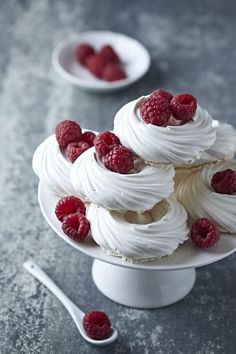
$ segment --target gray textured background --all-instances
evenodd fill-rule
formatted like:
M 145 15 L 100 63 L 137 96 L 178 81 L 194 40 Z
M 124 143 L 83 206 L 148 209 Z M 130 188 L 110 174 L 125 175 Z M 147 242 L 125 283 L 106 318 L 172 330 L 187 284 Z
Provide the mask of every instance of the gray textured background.
M 236 289 L 236 257 L 232 256 L 216 264 L 199 269 L 195 288 L 182 302 L 164 309 L 143 311 L 123 307 L 111 302 L 98 292 L 91 278 L 91 259 L 79 253 L 61 240 L 49 229 L 40 212 L 37 200 L 37 179 L 31 170 L 31 160 L 34 149 L 43 139 L 51 133 L 59 120 L 70 117 L 79 121 L 82 125 L 92 129 L 99 130 L 112 128 L 113 115 L 122 104 L 156 87 L 161 86 L 174 92 L 189 91 L 198 97 L 200 102 L 215 118 L 234 123 L 236 90 L 235 79 L 235 65 L 236 59 L 235 32 L 236 3 L 232 1 L 164 1 L 75 1 L 34 1 L 0 1 L 0 140 L 1 144 L 0 163 L 0 344 L 0 354 L 17 353 L 159 353 L 190 354 L 235 353 L 236 341 L 235 331 L 236 311 L 235 301 Z M 152 54 L 152 67 L 148 75 L 137 84 L 116 94 L 100 95 L 83 92 L 65 83 L 52 69 L 50 62 L 52 49 L 59 41 L 76 32 L 90 29 L 109 29 L 123 32 L 142 41 Z M 101 349 L 94 348 L 83 341 L 70 317 L 58 301 L 42 286 L 22 270 L 22 262 L 29 258 L 35 259 L 63 289 L 73 301 L 87 311 L 91 306 L 108 311 L 114 325 L 121 332 L 118 341 L 110 347 Z

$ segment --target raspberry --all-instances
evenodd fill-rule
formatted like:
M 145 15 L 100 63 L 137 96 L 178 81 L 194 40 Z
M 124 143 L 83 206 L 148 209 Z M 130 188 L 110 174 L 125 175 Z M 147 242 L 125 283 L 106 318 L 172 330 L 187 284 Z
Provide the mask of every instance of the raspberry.
M 108 131 L 101 132 L 103 133 L 98 134 L 94 140 L 94 145 L 97 152 L 100 156 L 104 156 L 110 152 L 114 147 L 120 145 L 120 141 L 118 137 L 113 133 Z
M 216 193 L 227 194 L 232 194 L 236 192 L 236 171 L 235 171 L 231 169 L 227 169 L 222 171 L 216 172 L 213 176 L 211 181 L 211 185 L 213 189 Z
M 102 47 L 100 51 L 100 54 L 104 60 L 108 63 L 109 62 L 115 63 L 119 63 L 120 61 L 120 59 L 118 55 L 114 49 L 111 45 L 106 45 Z
M 61 148 L 66 148 L 69 143 L 74 142 L 79 141 L 82 134 L 80 126 L 74 121 L 69 120 L 65 120 L 57 124 L 55 132 L 57 141 Z
M 86 132 L 82 134 L 81 139 L 81 140 L 85 142 L 90 146 L 88 147 L 92 147 L 94 144 L 94 140 L 96 136 L 96 134 L 91 131 L 86 131 Z
M 67 147 L 65 151 L 66 156 L 67 156 L 72 163 L 74 163 L 77 158 L 90 147 L 89 144 L 81 140 L 82 141 L 70 143 Z
M 112 63 L 110 63 L 106 65 L 103 71 L 103 79 L 110 82 L 121 80 L 125 79 L 127 77 L 126 74 L 120 65 Z
M 86 237 L 88 233 L 90 228 L 90 224 L 86 217 L 82 214 L 77 212 L 69 215 L 65 216 L 62 223 L 62 229 L 64 233 L 72 239 L 77 241 L 81 241 Z
M 86 333 L 89 337 L 93 339 L 100 340 L 107 338 L 111 335 L 111 323 L 106 313 L 101 311 L 95 310 L 91 310 L 93 311 L 87 312 L 83 318 L 83 326 Z
M 100 55 L 95 54 L 90 56 L 89 57 L 86 62 L 86 66 L 89 71 L 95 76 L 98 78 L 102 78 L 103 72 L 105 65 L 106 64 L 104 60 Z
M 95 52 L 94 48 L 90 45 L 86 43 L 81 43 L 76 49 L 76 57 L 79 62 L 83 65 L 85 65 L 86 61 L 88 58 L 90 56 L 95 54 Z
M 179 94 L 173 97 L 170 103 L 171 108 L 171 112 L 175 119 L 182 120 L 186 122 L 190 121 L 193 117 L 196 111 L 197 107 L 197 101 L 195 97 L 187 93 L 182 93 L 184 94 Z
M 169 102 L 165 99 L 157 98 L 150 96 L 150 97 L 146 99 L 141 103 L 140 108 L 141 115 L 144 121 L 147 123 L 159 126 L 165 126 L 167 123 L 171 115 L 170 106 Z
M 62 222 L 65 216 L 78 212 L 85 215 L 86 213 L 86 209 L 85 205 L 82 200 L 74 196 L 68 196 L 61 198 L 57 203 L 55 209 L 55 213 L 58 219 Z
M 151 96 L 155 98 L 161 98 L 167 100 L 169 103 L 173 97 L 174 96 L 170 93 L 161 89 L 158 89 L 151 93 Z
M 194 244 L 201 248 L 207 248 L 212 246 L 218 242 L 220 235 L 220 234 L 217 228 L 213 222 L 207 218 L 200 218 L 196 220 L 192 226 L 191 232 L 190 235 L 192 240 Z
M 119 172 L 117 173 L 125 174 L 129 172 L 134 168 L 134 156 L 132 152 L 127 148 L 123 146 L 115 146 L 104 158 L 104 163 L 105 167 L 114 172 Z

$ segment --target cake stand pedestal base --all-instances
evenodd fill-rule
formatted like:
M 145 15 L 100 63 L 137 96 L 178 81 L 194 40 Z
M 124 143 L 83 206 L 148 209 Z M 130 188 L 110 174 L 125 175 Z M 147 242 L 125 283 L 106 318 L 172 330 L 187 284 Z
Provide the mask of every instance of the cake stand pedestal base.
M 120 304 L 135 308 L 158 308 L 170 305 L 184 298 L 190 291 L 194 284 L 196 276 L 196 272 L 194 268 L 179 270 L 166 270 L 162 271 L 156 270 L 151 270 L 133 269 L 125 267 L 121 267 L 117 266 L 97 260 L 94 260 L 92 268 L 92 274 L 94 282 L 98 289 L 108 298 Z

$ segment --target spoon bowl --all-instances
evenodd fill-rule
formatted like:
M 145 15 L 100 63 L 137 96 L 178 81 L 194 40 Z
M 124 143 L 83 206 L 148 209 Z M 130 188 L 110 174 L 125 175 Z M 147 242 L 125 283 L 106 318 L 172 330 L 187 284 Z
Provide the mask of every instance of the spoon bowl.
M 45 286 L 57 297 L 67 310 L 71 316 L 75 323 L 81 335 L 85 340 L 94 345 L 99 346 L 104 346 L 110 344 L 115 341 L 119 333 L 113 327 L 110 337 L 102 340 L 96 340 L 89 337 L 86 333 L 83 326 L 83 318 L 85 313 L 74 304 L 62 291 L 52 280 L 38 265 L 32 261 L 27 261 L 23 263 L 24 269 L 30 274 L 38 280 Z

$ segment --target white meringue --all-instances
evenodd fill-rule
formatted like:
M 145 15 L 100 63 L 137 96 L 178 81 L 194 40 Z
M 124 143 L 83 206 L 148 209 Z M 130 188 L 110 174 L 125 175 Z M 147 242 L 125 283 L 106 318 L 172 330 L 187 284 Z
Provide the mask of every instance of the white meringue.
M 145 123 L 139 113 L 139 106 L 141 101 L 147 97 L 143 97 L 128 103 L 119 110 L 114 119 L 114 132 L 120 139 L 121 143 L 129 148 L 145 160 L 152 163 L 173 163 L 179 165 L 188 164 L 193 162 L 199 158 L 203 151 L 204 151 L 214 144 L 216 137 L 216 133 L 212 125 L 212 119 L 208 112 L 198 106 L 192 121 L 180 126 L 173 126 L 161 127 Z
M 232 159 L 236 150 L 236 131 L 230 124 L 222 123 L 216 120 L 213 120 L 212 125 L 216 132 L 216 139 L 214 143 L 210 148 L 203 152 L 200 158 L 197 162 L 199 164 L 205 163 L 214 162 L 218 160 L 223 160 Z
M 175 193 L 177 188 L 179 184 L 183 182 L 184 179 L 192 173 L 199 170 L 203 168 L 203 165 L 191 165 L 191 167 L 179 167 L 175 168 L 175 177 L 174 175 L 175 188 L 174 186 L 175 192 L 173 193 Z
M 90 222 L 91 232 L 95 241 L 108 253 L 112 255 L 121 257 L 128 261 L 137 262 L 143 262 L 153 260 L 160 257 L 172 254 L 179 245 L 188 239 L 187 214 L 183 206 L 173 199 L 168 199 L 157 204 L 153 209 L 149 211 L 149 218 L 145 221 L 146 217 L 140 222 L 137 214 L 130 215 L 130 212 L 120 213 L 114 211 L 110 211 L 98 205 L 91 204 L 87 215 Z
M 138 173 L 122 174 L 111 171 L 104 167 L 103 163 L 97 158 L 94 148 L 90 148 L 79 157 L 75 162 L 71 170 L 71 181 L 75 190 L 77 195 L 93 203 L 101 205 L 109 209 L 118 210 L 127 210 L 142 211 L 151 208 L 159 201 L 170 196 L 174 189 L 174 182 L 173 180 L 175 172 L 173 167 L 164 165 L 156 167 L 148 166 L 143 163 L 138 169 Z
M 231 195 L 216 193 L 211 186 L 211 179 L 216 172 L 228 169 L 236 170 L 236 160 L 230 160 L 228 161 L 223 161 L 205 167 L 201 170 L 191 174 L 180 183 L 177 192 L 177 198 L 183 205 L 187 211 L 192 221 L 194 221 L 198 218 L 203 217 L 209 218 L 215 222 L 220 231 L 234 233 L 236 232 L 236 195 Z
M 72 165 L 70 161 L 65 158 L 60 149 L 57 141 L 55 135 L 51 135 L 40 144 L 34 153 L 32 163 L 34 172 L 39 178 L 42 183 L 52 190 L 53 193 L 61 197 L 68 195 L 75 195 L 75 191 L 70 180 L 70 173 Z

